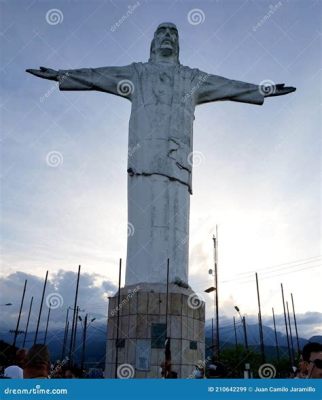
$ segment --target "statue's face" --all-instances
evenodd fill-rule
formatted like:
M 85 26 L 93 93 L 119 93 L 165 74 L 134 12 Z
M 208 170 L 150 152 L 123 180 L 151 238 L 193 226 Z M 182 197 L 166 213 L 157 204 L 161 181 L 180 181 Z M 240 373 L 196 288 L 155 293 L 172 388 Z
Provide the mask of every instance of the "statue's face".
M 178 32 L 176 26 L 173 24 L 168 23 L 160 24 L 155 33 L 155 38 L 154 36 L 155 44 L 155 52 L 161 52 L 164 56 L 168 56 L 173 54 L 177 55 L 178 49 Z

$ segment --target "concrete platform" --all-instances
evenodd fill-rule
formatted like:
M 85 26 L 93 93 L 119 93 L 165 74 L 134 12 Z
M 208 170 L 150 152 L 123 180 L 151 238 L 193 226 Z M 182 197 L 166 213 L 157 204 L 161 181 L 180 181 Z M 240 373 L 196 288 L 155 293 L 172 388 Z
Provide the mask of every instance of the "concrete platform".
M 160 284 L 138 284 L 140 285 L 121 288 L 121 294 L 119 312 L 120 316 L 119 323 L 118 360 L 118 378 L 125 378 L 130 377 L 137 378 L 161 378 L 160 365 L 165 358 L 164 347 L 166 316 L 166 285 Z M 179 378 L 187 378 L 191 375 L 195 364 L 204 360 L 205 347 L 204 338 L 205 314 L 205 304 L 190 288 L 186 289 L 170 283 L 169 288 L 168 317 L 168 335 L 171 340 L 171 348 L 172 370 L 176 371 Z M 114 379 L 116 367 L 116 349 L 118 293 L 109 300 L 108 323 L 108 330 L 105 377 Z

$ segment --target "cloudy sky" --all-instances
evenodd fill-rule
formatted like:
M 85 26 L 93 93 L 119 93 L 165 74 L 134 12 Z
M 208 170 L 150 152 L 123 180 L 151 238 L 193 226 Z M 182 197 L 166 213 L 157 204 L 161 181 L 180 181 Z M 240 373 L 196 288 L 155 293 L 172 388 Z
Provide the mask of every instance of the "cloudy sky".
M 25 73 L 25 69 L 46 66 L 58 69 L 123 65 L 148 59 L 150 43 L 156 26 L 163 21 L 171 21 L 177 24 L 180 36 L 180 63 L 215 74 L 255 83 L 270 81 L 297 86 L 297 92 L 288 96 L 267 99 L 263 107 L 230 102 L 214 103 L 197 107 L 194 131 L 194 150 L 202 154 L 193 174 L 194 193 L 191 199 L 190 285 L 207 300 L 209 318 L 212 312 L 212 297 L 201 294 L 213 282 L 207 273 L 213 262 L 212 237 L 217 223 L 219 231 L 219 272 L 221 313 L 229 318 L 233 316 L 235 303 L 247 315 L 256 315 L 257 310 L 254 272 L 258 270 L 264 315 L 270 316 L 273 305 L 278 313 L 282 312 L 280 282 L 284 283 L 286 297 L 293 293 L 298 314 L 320 312 L 321 268 L 321 7 L 320 1 L 220 1 L 63 1 L 2 1 L 1 41 L 2 45 L 1 79 L 3 92 L 1 114 L 4 150 L 2 154 L 2 231 L 1 304 L 12 300 L 16 313 L 24 279 L 28 273 L 27 301 L 32 294 L 40 296 L 39 284 L 32 288 L 49 271 L 51 290 L 64 293 L 64 306 L 73 302 L 62 285 L 64 280 L 73 289 L 72 274 L 81 263 L 84 281 L 93 291 L 86 301 L 88 312 L 94 312 L 94 295 L 103 311 L 106 294 L 113 290 L 117 281 L 118 259 L 126 255 L 127 222 L 126 185 L 127 134 L 130 104 L 121 98 L 98 92 L 59 92 L 53 82 L 41 80 Z M 320 318 L 315 323 L 298 329 L 306 335 L 322 333 L 322 323 Z

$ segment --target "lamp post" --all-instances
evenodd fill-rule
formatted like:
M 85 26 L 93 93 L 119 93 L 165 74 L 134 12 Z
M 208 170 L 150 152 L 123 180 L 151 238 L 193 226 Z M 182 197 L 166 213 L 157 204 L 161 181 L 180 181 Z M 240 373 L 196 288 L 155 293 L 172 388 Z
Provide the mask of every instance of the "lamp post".
M 236 353 L 238 349 L 238 341 L 237 337 L 236 324 L 235 317 L 233 317 L 234 332 L 235 336 L 235 343 Z
M 90 325 L 89 326 L 87 322 L 88 320 L 88 314 L 86 314 L 84 319 L 83 330 L 82 350 L 81 363 L 81 369 L 83 370 L 85 358 L 85 354 L 86 342 L 87 329 Z M 92 318 L 90 321 L 90 323 L 94 322 L 96 319 L 97 318 Z M 78 317 L 82 324 L 82 317 L 80 316 Z
M 117 374 L 118 366 L 119 348 L 119 344 L 120 316 L 120 310 L 121 294 L 120 289 L 121 291 L 121 284 L 122 264 L 122 259 L 120 259 L 119 262 L 119 273 L 118 288 L 117 307 L 117 327 L 115 346 L 116 346 L 115 353 L 115 370 L 114 374 L 116 380 L 118 377 L 118 372 Z
M 74 346 L 73 345 L 74 336 L 76 311 L 77 310 L 78 292 L 79 287 L 80 273 L 81 267 L 79 264 L 78 269 L 78 271 L 76 283 L 76 287 L 74 301 L 73 313 L 72 324 L 70 341 L 69 348 L 69 361 L 70 365 L 73 365 L 73 355 L 74 357 L 73 350 Z
M 36 330 L 34 340 L 34 344 L 38 343 L 37 342 L 39 328 L 41 317 L 43 305 L 44 297 L 46 289 L 48 277 L 48 269 L 46 272 L 44 284 L 42 294 L 41 300 L 38 317 L 37 322 Z
M 214 344 L 214 334 L 213 323 L 214 319 L 212 317 L 212 346 L 213 356 L 215 357 L 217 356 L 218 358 L 218 343 L 217 339 L 218 337 L 216 334 L 216 340 Z M 215 295 L 216 290 L 216 289 L 213 285 L 205 290 L 205 293 L 209 293 L 207 294 L 214 292 Z M 210 275 L 212 275 L 212 269 L 210 269 L 209 272 Z M 215 296 L 214 297 L 214 308 L 216 304 L 215 300 Z
M 18 333 L 22 310 L 24 302 L 25 292 L 26 292 L 27 280 L 25 280 L 24 285 L 22 297 L 19 311 L 17 323 L 16 328 L 14 333 L 13 346 L 14 347 L 15 347 Z M 7 304 L 9 304 L 8 302 Z
M 68 306 L 66 316 L 64 332 L 64 336 L 63 340 L 62 351 L 61 360 L 64 360 L 66 350 L 66 346 L 68 338 L 69 322 L 69 311 L 71 308 L 72 307 Z
M 242 316 L 240 312 L 240 310 L 236 305 L 234 308 L 238 313 L 240 317 L 241 321 L 243 325 L 244 337 L 245 347 L 245 349 L 248 353 L 248 341 L 247 337 L 246 322 L 245 316 Z
M 276 326 L 276 322 L 275 317 L 274 308 L 272 308 L 273 322 L 274 328 L 275 342 L 276 348 L 277 360 L 279 364 L 280 359 L 280 355 L 279 348 L 278 340 Z
M 292 306 L 293 310 L 293 314 L 295 330 L 297 343 L 297 349 L 299 355 L 300 353 L 299 337 L 298 334 L 297 323 L 294 304 L 293 294 L 291 293 Z
M 214 285 L 215 289 L 216 289 L 214 298 L 216 315 L 215 313 L 216 319 L 216 354 L 218 361 L 220 357 L 220 353 L 219 322 L 219 309 L 218 288 L 218 227 L 216 224 L 216 234 L 213 238 L 214 250 Z
M 48 329 L 50 317 L 51 310 L 52 306 L 50 302 L 48 309 L 48 312 L 47 317 L 46 326 L 44 338 L 44 345 L 46 344 Z
M 264 337 L 263 333 L 262 314 L 261 309 L 260 294 L 259 289 L 258 276 L 257 272 L 255 273 L 256 283 L 257 294 L 258 304 L 258 313 L 259 331 L 260 347 L 261 351 L 262 363 L 264 364 L 266 361 L 265 354 Z
M 27 320 L 26 328 L 25 329 L 24 338 L 22 346 L 23 348 L 25 347 L 26 339 L 28 332 L 29 323 L 30 319 L 31 312 L 33 301 L 33 295 L 31 298 L 29 309 Z

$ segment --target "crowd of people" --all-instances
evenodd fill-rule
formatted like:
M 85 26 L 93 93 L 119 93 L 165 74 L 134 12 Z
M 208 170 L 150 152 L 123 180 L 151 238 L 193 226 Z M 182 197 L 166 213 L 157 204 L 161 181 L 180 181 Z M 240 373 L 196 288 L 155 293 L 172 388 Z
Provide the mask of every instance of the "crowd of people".
M 84 370 L 70 365 L 67 359 L 62 361 L 58 361 L 54 364 L 51 363 L 49 351 L 47 346 L 43 344 L 34 344 L 28 351 L 24 349 L 19 349 L 0 373 L 0 378 L 9 379 L 73 379 L 90 377 Z M 315 342 L 309 342 L 304 346 L 300 356 L 299 364 L 292 377 L 296 379 L 305 379 L 309 378 L 318 379 L 322 379 L 322 344 Z M 190 378 L 199 379 L 207 379 L 230 378 L 228 371 L 224 364 L 212 359 L 202 365 L 196 365 L 194 370 Z M 160 378 L 167 379 L 176 379 L 179 375 L 163 362 L 160 367 Z M 97 378 L 104 377 L 98 375 Z
M 86 372 L 77 367 L 70 366 L 68 360 L 58 361 L 54 364 L 51 363 L 49 350 L 47 346 L 43 344 L 34 344 L 28 351 L 24 349 L 19 349 L 8 363 L 9 365 L 4 368 L 0 377 L 6 379 L 46 379 L 50 378 L 67 379 L 82 378 L 86 377 Z

